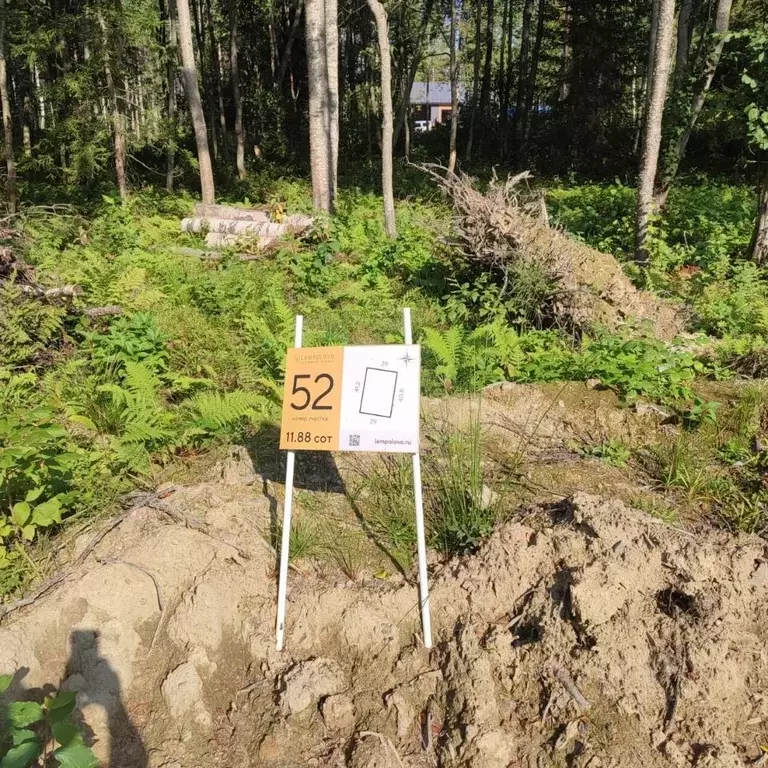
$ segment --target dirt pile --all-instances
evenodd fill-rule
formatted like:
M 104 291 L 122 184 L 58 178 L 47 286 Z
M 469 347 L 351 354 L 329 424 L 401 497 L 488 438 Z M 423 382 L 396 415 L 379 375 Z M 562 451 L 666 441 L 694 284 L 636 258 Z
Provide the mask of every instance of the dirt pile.
M 141 768 L 348 766 L 359 768 L 438 765 L 483 767 L 599 766 L 741 766 L 758 757 L 768 735 L 768 547 L 759 539 L 677 531 L 618 503 L 580 494 L 556 507 L 535 509 L 500 528 L 478 552 L 464 559 L 432 564 L 432 611 L 436 646 L 430 653 L 420 645 L 417 588 L 400 577 L 349 579 L 312 572 L 305 563 L 290 576 L 286 653 L 274 651 L 275 557 L 259 531 L 268 530 L 280 508 L 279 489 L 252 469 L 246 453 L 237 451 L 204 483 L 151 496 L 102 539 L 75 574 L 33 604 L 7 615 L 0 626 L 0 670 L 17 669 L 16 691 L 35 690 L 51 684 L 78 691 L 78 706 L 97 752 L 108 765 Z
M 549 226 L 543 216 L 534 214 L 541 206 L 521 204 L 518 183 L 530 174 L 521 174 L 504 182 L 494 179 L 485 194 L 476 189 L 468 176 L 439 175 L 428 169 L 451 199 L 454 210 L 454 227 L 457 243 L 467 259 L 498 275 L 503 284 L 502 292 L 515 279 L 514 264 L 521 264 L 524 270 L 541 269 L 552 281 L 551 295 L 540 299 L 548 305 L 544 314 L 551 314 L 550 321 L 578 330 L 601 326 L 616 331 L 630 321 L 648 321 L 659 338 L 670 341 L 685 330 L 686 316 L 682 307 L 662 300 L 651 293 L 637 290 L 625 274 L 620 263 L 611 255 L 596 250 Z

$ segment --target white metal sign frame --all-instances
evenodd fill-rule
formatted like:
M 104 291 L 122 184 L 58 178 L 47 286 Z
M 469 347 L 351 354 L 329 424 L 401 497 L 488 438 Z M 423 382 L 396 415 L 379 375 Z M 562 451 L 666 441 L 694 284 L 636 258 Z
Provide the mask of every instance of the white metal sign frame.
M 288 451 L 287 456 L 284 505 L 280 557 L 276 629 L 276 650 L 283 650 L 285 643 L 285 627 L 290 538 L 295 466 L 295 451 Z M 432 647 L 428 578 L 426 556 L 426 545 L 420 455 L 418 451 L 412 454 L 416 524 L 419 588 L 423 641 L 426 648 Z M 403 308 L 404 341 L 407 346 L 413 344 L 410 308 Z M 303 316 L 297 315 L 295 326 L 295 348 L 301 348 L 303 333 Z

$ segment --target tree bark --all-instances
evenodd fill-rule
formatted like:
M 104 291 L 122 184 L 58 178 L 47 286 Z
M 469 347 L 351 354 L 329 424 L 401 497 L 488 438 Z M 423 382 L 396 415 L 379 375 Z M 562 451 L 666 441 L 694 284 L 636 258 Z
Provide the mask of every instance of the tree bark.
M 662 180 L 655 199 L 657 207 L 662 207 L 665 203 L 670 189 L 674 181 L 686 151 L 687 146 L 705 102 L 718 66 L 725 43 L 729 25 L 732 0 L 718 0 L 717 5 L 712 46 L 703 71 L 697 82 L 686 124 L 680 134 L 672 141 L 665 160 Z
M 295 13 L 280 63 L 277 75 L 275 79 L 276 87 L 278 91 L 281 89 L 291 57 L 291 50 L 299 28 L 304 6 L 304 0 L 299 0 L 295 10 Z
M 763 265 L 768 262 L 768 158 L 764 165 L 762 176 L 758 191 L 758 202 L 755 228 L 750 246 L 750 253 L 752 260 L 758 264 Z
M 684 83 L 684 78 L 687 73 L 691 31 L 692 19 L 692 12 L 693 0 L 682 0 L 678 18 L 674 79 L 673 86 L 675 90 L 679 90 Z
M 508 0 L 510 4 L 506 42 L 502 41 L 502 46 L 506 48 L 506 69 L 504 77 L 504 84 L 500 94 L 500 103 L 499 126 L 501 137 L 501 155 L 502 159 L 506 159 L 508 152 L 508 142 L 509 138 L 508 123 L 509 122 L 508 115 L 512 85 L 513 63 L 513 37 L 514 35 L 513 10 L 512 0 Z
M 539 0 L 537 11 L 537 26 L 526 93 L 525 110 L 523 118 L 522 142 L 520 149 L 520 166 L 525 166 L 527 162 L 528 145 L 531 127 L 533 105 L 536 87 L 544 27 L 544 20 L 546 8 L 546 0 Z
M 306 0 L 305 6 L 306 20 L 306 51 L 308 67 L 309 95 L 309 131 L 313 205 L 316 210 L 328 213 L 332 210 L 331 173 L 331 152 L 328 79 L 325 31 L 325 5 L 323 0 Z
M 169 129 L 172 133 L 168 140 L 166 151 L 166 190 L 172 193 L 174 185 L 176 137 L 177 136 L 176 119 L 176 75 L 178 56 L 178 50 L 177 27 L 174 0 L 168 0 L 168 40 L 167 63 L 167 116 Z
M 190 13 L 189 0 L 177 0 L 178 30 L 181 51 L 184 82 L 195 136 L 200 174 L 202 201 L 206 203 L 215 203 L 215 188 L 205 118 L 199 89 L 192 38 L 192 31 Z
M 236 141 L 236 166 L 238 177 L 242 180 L 246 178 L 247 174 L 245 163 L 245 140 L 243 124 L 243 113 L 240 86 L 239 65 L 238 58 L 237 15 L 236 0 L 229 0 L 230 54 L 231 79 L 235 114 L 235 122 L 234 126 Z
M 221 69 L 219 51 L 219 46 L 216 38 L 211 5 L 211 0 L 206 0 L 205 8 L 207 22 L 210 30 L 211 48 L 211 62 L 216 103 L 218 107 L 219 136 L 219 142 L 223 150 L 226 146 L 226 123 L 221 76 Z
M 473 147 L 475 127 L 480 99 L 479 97 L 481 54 L 482 7 L 482 0 L 476 0 L 475 27 L 475 44 L 473 62 L 472 102 L 471 107 L 469 131 L 465 155 L 467 162 L 471 162 Z
M 501 106 L 502 94 L 504 93 L 506 72 L 505 66 L 506 48 L 506 43 L 510 11 L 510 6 L 511 0 L 504 0 L 503 5 L 502 21 L 501 36 L 500 57 L 498 75 L 496 88 L 499 96 Z
M 567 100 L 570 92 L 570 84 L 569 80 L 570 70 L 571 48 L 571 25 L 572 13 L 569 0 L 565 0 L 563 16 L 563 40 L 559 76 L 558 101 L 563 102 Z
M 6 191 L 6 200 L 9 213 L 14 214 L 17 209 L 18 200 L 15 159 L 13 141 L 13 119 L 11 113 L 8 82 L 6 4 L 5 0 L 0 0 L 0 105 L 2 109 L 4 140 L 4 148 L 6 159 L 7 176 Z
M 380 0 L 366 0 L 375 20 L 377 29 L 381 66 L 382 133 L 382 189 L 384 201 L 384 213 L 385 231 L 388 237 L 392 239 L 397 238 L 394 203 L 393 182 L 393 122 L 391 60 L 387 14 Z
M 325 51 L 327 60 L 328 116 L 330 151 L 330 175 L 331 209 L 335 209 L 338 187 L 339 122 L 339 48 L 338 25 L 338 7 L 337 0 L 325 0 Z
M 514 129 L 516 148 L 519 150 L 521 144 L 524 120 L 524 110 L 527 80 L 529 68 L 530 46 L 530 31 L 534 0 L 525 0 L 523 12 L 521 35 L 521 44 L 518 76 L 517 95 L 514 118 Z
M 482 151 L 484 141 L 486 122 L 490 115 L 491 71 L 493 47 L 493 33 L 495 17 L 494 0 L 487 0 L 487 12 L 485 38 L 485 55 L 480 93 L 479 111 L 481 118 L 480 128 L 477 138 L 478 151 Z
M 652 0 L 649 45 L 647 61 L 646 66 L 643 119 L 645 121 L 649 106 L 651 96 L 651 92 L 654 64 L 654 58 L 656 54 L 656 43 L 658 32 L 660 5 L 660 0 Z
M 125 200 L 128 196 L 128 188 L 126 174 L 126 137 L 125 118 L 121 96 L 118 94 L 115 79 L 117 74 L 112 54 L 113 42 L 110 38 L 108 27 L 103 14 L 99 11 L 97 16 L 102 35 L 105 76 L 109 95 L 114 144 L 116 180 L 121 199 Z
M 458 17 L 457 5 L 460 0 L 451 0 L 450 37 L 450 73 L 451 95 L 451 114 L 449 150 L 448 175 L 454 175 L 456 166 L 457 154 L 456 143 L 457 139 L 458 117 L 458 91 L 459 69 L 458 40 Z
M 675 4 L 673 0 L 659 0 L 657 31 L 651 34 L 651 42 L 654 46 L 651 71 L 648 76 L 650 83 L 650 96 L 645 118 L 636 213 L 636 261 L 646 267 L 649 262 L 649 254 L 646 248 L 646 242 L 650 217 L 653 209 L 653 190 L 659 155 L 663 114 L 671 64 L 671 42 L 673 33 Z

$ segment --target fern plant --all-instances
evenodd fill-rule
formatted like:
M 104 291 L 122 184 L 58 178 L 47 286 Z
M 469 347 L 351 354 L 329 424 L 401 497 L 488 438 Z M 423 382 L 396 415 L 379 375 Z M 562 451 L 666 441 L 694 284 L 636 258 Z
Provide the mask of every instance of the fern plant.
M 477 328 L 470 332 L 458 324 L 445 331 L 428 328 L 424 329 L 423 345 L 436 363 L 434 372 L 446 391 L 472 391 L 480 387 L 502 379 L 520 362 L 522 356 L 517 333 L 500 320 Z
M 248 420 L 254 420 L 265 411 L 267 404 L 265 398 L 256 393 L 236 390 L 228 393 L 203 392 L 183 402 L 183 406 L 189 415 L 192 426 L 186 429 L 183 436 L 183 442 L 190 442 L 202 437 L 207 437 L 224 433 Z
M 151 453 L 170 443 L 176 434 L 173 428 L 175 423 L 174 413 L 163 406 L 161 395 L 161 382 L 158 376 L 143 363 L 127 361 L 124 366 L 124 374 L 121 383 L 106 383 L 96 387 L 97 397 L 89 401 L 86 413 L 75 414 L 71 416 L 82 425 L 112 437 L 112 446 L 120 460 L 134 471 L 145 472 L 149 470 Z

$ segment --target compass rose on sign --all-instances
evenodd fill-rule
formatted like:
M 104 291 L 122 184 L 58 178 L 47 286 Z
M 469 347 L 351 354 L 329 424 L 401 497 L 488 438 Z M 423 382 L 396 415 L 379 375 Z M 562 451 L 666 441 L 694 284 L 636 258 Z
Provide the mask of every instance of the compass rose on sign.
M 406 351 L 405 355 L 398 359 L 404 362 L 406 366 L 407 367 L 409 363 L 414 361 L 416 359 L 409 355 L 408 351 Z

